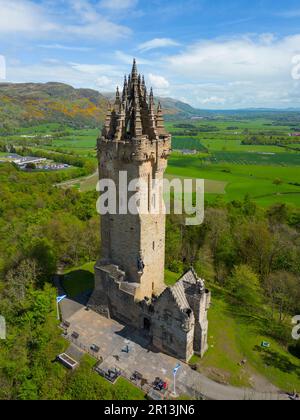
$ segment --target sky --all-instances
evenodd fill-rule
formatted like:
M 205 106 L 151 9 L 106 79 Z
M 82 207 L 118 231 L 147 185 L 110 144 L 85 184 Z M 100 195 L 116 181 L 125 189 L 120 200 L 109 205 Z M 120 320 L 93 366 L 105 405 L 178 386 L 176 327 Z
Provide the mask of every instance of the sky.
M 137 59 L 139 69 L 145 76 L 148 85 L 153 87 L 156 95 L 176 98 L 201 109 L 280 108 L 300 107 L 300 5 L 299 0 L 153 0 L 0 0 L 0 82 L 44 82 L 55 81 L 67 83 L 77 87 L 92 88 L 102 92 L 110 92 L 123 83 L 124 74 L 129 72 L 133 58 Z

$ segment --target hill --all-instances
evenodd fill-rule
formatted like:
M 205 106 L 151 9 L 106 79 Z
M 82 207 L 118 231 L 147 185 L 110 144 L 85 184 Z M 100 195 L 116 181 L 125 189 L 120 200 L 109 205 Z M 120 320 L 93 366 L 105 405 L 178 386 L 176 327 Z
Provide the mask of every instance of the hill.
M 199 116 L 203 116 L 202 111 L 194 108 L 188 104 L 173 98 L 165 97 L 155 97 L 156 106 L 160 102 L 161 102 L 166 120 L 175 120 L 188 119 Z M 111 102 L 114 98 L 115 94 L 112 92 L 104 93 L 105 97 Z
M 0 128 L 9 130 L 18 127 L 32 126 L 45 123 L 59 123 L 71 125 L 77 128 L 90 127 L 90 128 L 99 127 L 100 123 L 104 120 L 107 108 L 107 103 L 111 96 L 110 94 L 104 95 L 92 89 L 76 89 L 66 84 L 50 82 L 45 84 L 33 83 L 18 84 L 6 83 L 0 83 Z M 167 118 L 187 118 L 197 114 L 196 110 L 190 106 L 174 99 L 166 98 L 161 99 Z
M 107 99 L 98 92 L 88 89 L 76 89 L 68 85 L 60 83 L 32 84 L 34 83 L 18 84 L 12 84 L 2 83 L 0 86 L 0 126 L 3 128 L 14 128 L 20 126 L 28 126 L 54 122 L 70 124 L 76 127 L 88 126 L 95 127 L 99 125 L 99 121 L 103 120 L 106 111 L 107 103 Z

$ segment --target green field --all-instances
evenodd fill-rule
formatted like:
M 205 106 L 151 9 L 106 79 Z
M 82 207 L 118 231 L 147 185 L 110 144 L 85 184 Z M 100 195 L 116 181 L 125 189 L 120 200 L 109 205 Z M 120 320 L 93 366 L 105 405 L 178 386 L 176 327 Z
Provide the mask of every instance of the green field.
M 240 139 L 237 138 L 233 139 L 227 139 L 226 137 L 221 139 L 217 138 L 207 139 L 199 139 L 204 146 L 211 152 L 234 152 L 257 153 L 284 153 L 285 149 L 278 146 L 256 145 L 258 146 L 248 145 L 243 145 Z
M 296 153 L 292 152 L 286 153 L 283 152 L 279 153 L 266 152 L 248 151 L 239 152 L 235 151 L 226 152 L 222 151 L 214 151 L 206 160 L 212 163 L 227 163 L 239 165 L 257 165 L 290 166 L 300 166 L 300 153 Z
M 292 183 L 300 183 L 300 172 L 298 167 L 294 166 L 288 166 L 284 167 L 280 166 L 247 165 L 229 164 L 217 164 L 209 163 L 195 157 L 190 157 L 176 155 L 170 158 L 169 165 L 167 173 L 174 176 L 185 176 L 195 178 L 202 178 L 210 180 L 221 181 L 227 183 L 226 190 L 224 197 L 226 201 L 237 200 L 242 199 L 245 195 L 249 195 L 253 199 L 260 205 L 265 206 L 277 202 L 283 202 L 293 204 L 300 206 L 300 187 L 289 184 Z M 282 185 L 275 185 L 273 181 L 280 178 Z M 211 199 L 213 195 L 209 194 L 206 198 Z
M 202 130 L 207 126 L 213 131 L 207 132 L 200 132 L 193 138 L 208 150 L 207 155 L 189 156 L 183 156 L 178 153 L 172 153 L 167 171 L 168 176 L 174 176 L 197 178 L 202 178 L 206 180 L 205 191 L 207 201 L 213 200 L 221 193 L 225 201 L 242 200 L 247 194 L 258 204 L 263 207 L 279 202 L 300 206 L 300 186 L 295 185 L 300 183 L 300 153 L 286 148 L 272 145 L 247 145 L 241 144 L 248 134 L 272 136 L 280 135 L 287 139 L 292 129 L 287 119 L 286 127 L 281 119 L 281 123 L 266 118 L 246 119 L 236 120 L 224 117 L 216 118 L 212 121 L 205 120 L 186 122 L 186 127 L 193 127 Z M 167 124 L 169 130 L 183 141 L 189 128 L 178 128 L 185 125 L 177 122 Z M 225 194 L 219 191 L 214 192 L 210 187 L 211 181 L 224 183 Z
M 250 319 L 247 321 L 239 319 L 238 315 L 239 309 L 228 306 L 221 295 L 220 298 L 215 290 L 212 306 L 209 315 L 210 328 L 209 339 L 209 351 L 203 360 L 199 361 L 199 369 L 207 374 L 216 380 L 224 379 L 224 381 L 237 386 L 247 386 L 255 384 L 258 375 L 265 377 L 272 383 L 281 389 L 287 391 L 300 390 L 300 361 L 289 353 L 275 341 L 266 336 L 262 335 L 254 323 Z M 260 344 L 264 341 L 270 342 L 270 350 L 263 350 Z M 240 361 L 247 359 L 246 367 L 240 366 Z M 237 316 L 233 316 L 233 312 L 237 312 Z
M 181 136 L 173 136 L 172 139 L 172 149 L 176 149 L 183 150 L 181 149 L 191 150 L 195 150 L 199 152 L 206 152 L 206 149 L 202 144 L 197 138 Z
M 120 401 L 121 400 L 145 400 L 146 398 L 145 393 L 122 377 L 120 377 L 114 385 L 110 383 L 105 379 L 95 372 L 93 370 L 97 361 L 88 355 L 84 355 L 79 368 L 74 372 L 69 380 L 69 386 L 67 390 L 68 399 L 77 400 L 107 400 L 108 398 Z
M 300 183 L 300 152 L 282 147 L 270 145 L 243 145 L 242 142 L 249 133 L 263 135 L 279 135 L 288 138 L 288 134 L 294 130 L 287 117 L 286 126 L 282 115 L 275 123 L 273 118 L 258 118 L 223 116 L 197 121 L 183 121 L 167 122 L 166 126 L 173 135 L 173 149 L 195 149 L 202 153 L 191 156 L 173 153 L 169 161 L 167 177 L 198 178 L 205 179 L 206 200 L 211 201 L 220 195 L 225 201 L 242 200 L 247 194 L 258 204 L 264 207 L 280 202 L 300 206 L 300 186 L 295 185 Z M 19 130 L 21 135 L 53 135 L 50 144 L 48 139 L 39 139 L 43 143 L 38 147 L 94 159 L 96 169 L 96 142 L 100 129 L 86 129 L 78 130 L 68 127 L 62 127 L 57 124 L 46 124 L 38 127 Z M 74 187 L 83 192 L 95 189 L 97 179 L 95 175 L 63 184 L 63 187 Z M 193 130 L 197 133 L 192 136 L 188 134 L 189 130 Z M 292 149 L 297 149 L 298 144 L 291 144 Z M 34 140 L 27 139 L 28 143 Z

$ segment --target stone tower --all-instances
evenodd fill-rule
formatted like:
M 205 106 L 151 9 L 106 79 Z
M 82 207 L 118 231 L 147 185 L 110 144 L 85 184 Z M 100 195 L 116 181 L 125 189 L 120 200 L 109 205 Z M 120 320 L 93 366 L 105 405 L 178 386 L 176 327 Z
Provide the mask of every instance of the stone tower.
M 193 270 L 188 271 L 173 287 L 166 287 L 164 283 L 165 247 L 165 215 L 163 209 L 163 193 L 162 188 L 153 196 L 153 180 L 162 181 L 171 149 L 171 136 L 165 131 L 162 106 L 155 106 L 152 88 L 148 95 L 143 76 L 139 75 L 135 60 L 131 74 L 125 78 L 122 94 L 117 88 L 114 104 L 109 106 L 103 130 L 97 144 L 100 180 L 113 180 L 116 187 L 116 213 L 101 215 L 101 236 L 102 248 L 101 257 L 95 267 L 95 288 L 88 305 L 92 309 L 109 318 L 113 318 L 144 332 L 154 347 L 186 361 L 195 353 L 202 356 L 207 348 L 207 313 L 210 302 L 210 292 L 205 289 L 204 283 Z M 134 179 L 141 181 L 147 186 L 146 205 L 150 211 L 154 200 L 156 211 L 141 212 L 134 214 L 127 211 L 128 202 L 137 192 L 139 185 L 131 189 L 125 201 L 122 193 Z
M 117 187 L 117 215 L 107 214 L 101 217 L 102 257 L 101 266 L 113 265 L 124 273 L 124 287 L 130 288 L 134 293 L 135 301 L 140 301 L 146 298 L 151 299 L 153 295 L 158 296 L 164 289 L 165 237 L 165 216 L 160 208 L 159 214 L 123 214 L 121 207 L 125 204 L 119 195 L 120 173 L 126 173 L 127 179 L 127 185 L 122 185 L 121 189 L 127 188 L 129 183 L 136 179 L 143 180 L 148 187 L 149 210 L 153 199 L 151 191 L 153 180 L 163 180 L 171 145 L 171 136 L 165 131 L 163 115 L 161 105 L 155 106 L 152 88 L 148 95 L 144 77 L 138 74 L 136 62 L 134 61 L 131 74 L 125 78 L 122 93 L 117 89 L 114 105 L 109 107 L 101 137 L 98 140 L 99 166 L 100 179 L 112 179 Z M 161 196 L 156 198 L 162 203 L 162 190 Z

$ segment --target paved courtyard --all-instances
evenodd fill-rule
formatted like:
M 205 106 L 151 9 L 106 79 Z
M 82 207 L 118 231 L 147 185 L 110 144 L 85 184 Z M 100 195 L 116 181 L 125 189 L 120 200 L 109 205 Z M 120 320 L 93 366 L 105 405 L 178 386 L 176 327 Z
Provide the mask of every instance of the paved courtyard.
M 143 336 L 138 332 L 115 321 L 107 319 L 92 311 L 86 311 L 85 307 L 79 305 L 69 300 L 65 300 L 61 307 L 64 320 L 70 322 L 69 337 L 74 332 L 79 333 L 79 338 L 72 341 L 83 350 L 89 351 L 92 345 L 97 345 L 100 349 L 99 355 L 103 360 L 101 367 L 110 369 L 117 368 L 130 378 L 134 371 L 139 371 L 150 385 L 158 377 L 167 381 L 171 389 L 173 385 L 173 369 L 179 362 L 182 366 L 177 375 L 177 393 L 181 395 L 188 395 L 192 397 L 196 397 L 202 394 L 210 399 L 219 400 L 242 400 L 247 399 L 272 400 L 285 399 L 287 398 L 275 390 L 271 393 L 262 393 L 247 389 L 236 388 L 219 384 L 194 371 L 187 365 L 170 356 L 152 350 L 148 338 Z

